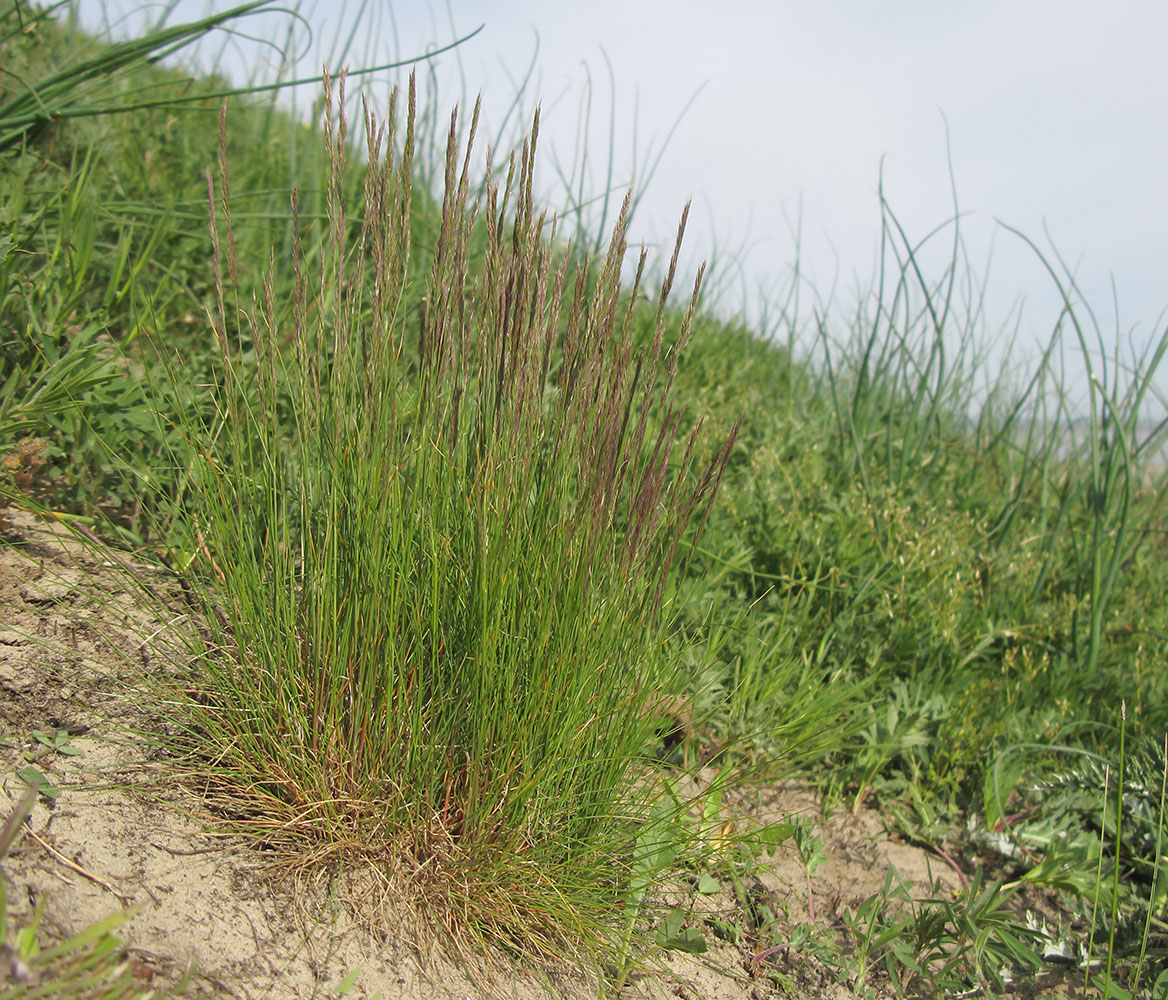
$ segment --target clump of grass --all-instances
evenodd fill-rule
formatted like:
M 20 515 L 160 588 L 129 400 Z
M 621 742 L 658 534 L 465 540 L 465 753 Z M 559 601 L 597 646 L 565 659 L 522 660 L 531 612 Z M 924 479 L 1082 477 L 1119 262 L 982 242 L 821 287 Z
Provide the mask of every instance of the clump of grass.
M 302 234 L 289 261 L 273 261 L 265 295 L 246 307 L 233 299 L 229 175 L 224 157 L 212 235 L 220 292 L 213 325 L 222 350 L 213 414 L 188 413 L 187 433 L 197 446 L 185 502 L 187 525 L 200 546 L 203 607 L 209 624 L 196 689 L 184 712 L 189 744 L 207 761 L 240 823 L 286 852 L 294 865 L 363 858 L 436 927 L 553 953 L 567 937 L 619 915 L 619 891 L 643 807 L 646 754 L 657 722 L 648 707 L 664 688 L 677 687 L 677 662 L 664 654 L 668 575 L 686 531 L 703 519 L 731 446 L 734 431 L 705 465 L 695 461 L 698 434 L 674 396 L 674 375 L 698 292 L 696 285 L 680 338 L 666 343 L 664 317 L 677 254 L 660 290 L 653 338 L 634 338 L 645 253 L 632 290 L 621 290 L 620 271 L 626 251 L 624 213 L 598 268 L 557 239 L 556 221 L 536 212 L 531 190 L 538 116 L 501 189 L 489 181 L 482 201 L 469 199 L 474 122 L 461 161 L 452 117 L 439 236 L 425 277 L 412 256 L 409 212 L 414 141 L 413 86 L 403 131 L 393 106 L 384 124 L 366 107 L 367 166 L 362 219 L 347 219 L 341 191 L 349 152 L 344 112 L 333 121 L 331 88 L 325 125 L 331 160 L 328 226 Z M 292 302 L 277 302 L 273 274 L 284 267 L 294 273 Z M 485 231 L 481 270 L 467 269 L 474 232 Z

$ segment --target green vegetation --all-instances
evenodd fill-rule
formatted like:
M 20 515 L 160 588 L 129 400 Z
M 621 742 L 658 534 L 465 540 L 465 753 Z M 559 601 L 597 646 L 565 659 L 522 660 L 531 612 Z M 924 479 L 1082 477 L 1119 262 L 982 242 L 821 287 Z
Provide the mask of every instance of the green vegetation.
M 964 858 L 965 889 L 944 898 L 894 877 L 840 928 L 812 928 L 800 945 L 864 989 L 874 979 L 899 992 L 998 990 L 1043 971 L 1056 944 L 1108 996 L 1163 995 L 1168 972 L 1163 852 L 1168 615 L 1163 421 L 1146 431 L 1167 332 L 1142 359 L 1114 356 L 1092 372 L 1086 413 L 1071 408 L 1056 362 L 1065 346 L 1086 358 L 1100 331 L 1060 262 L 1043 258 L 1065 298 L 1046 352 L 1026 380 L 979 392 L 988 347 L 977 286 L 964 271 L 956 222 L 928 237 L 953 239 L 949 267 L 933 276 L 887 204 L 881 272 L 861 301 L 803 316 L 796 286 L 768 339 L 669 299 L 675 265 L 651 293 L 644 258 L 632 288 L 620 284 L 628 201 L 601 255 L 597 233 L 562 233 L 531 195 L 537 128 L 491 169 L 454 124 L 439 175 L 419 169 L 414 146 L 441 146 L 414 105 L 365 111 L 361 140 L 349 137 L 345 100 L 326 81 L 321 122 L 307 128 L 264 102 L 226 87 L 151 64 L 177 44 L 260 5 L 125 46 L 105 47 L 15 0 L 0 11 L 0 431 L 4 498 L 73 520 L 174 571 L 200 613 L 175 745 L 229 822 L 297 864 L 368 863 L 454 948 L 496 942 L 535 958 L 605 948 L 621 985 L 635 956 L 655 947 L 699 951 L 707 932 L 750 943 L 757 965 L 780 943 L 774 913 L 688 926 L 680 909 L 648 915 L 649 888 L 668 871 L 689 870 L 700 892 L 741 881 L 762 854 L 743 839 L 730 865 L 709 848 L 724 786 L 784 776 L 818 787 L 830 808 L 876 807 L 905 838 Z M 722 771 L 696 822 L 678 790 L 686 770 L 714 761 Z M 819 849 L 801 826 L 781 823 L 760 835 L 768 845 L 791 837 L 811 874 Z
M 543 926 L 607 908 L 597 887 L 608 883 L 641 818 L 627 798 L 658 727 L 653 703 L 682 684 L 678 663 L 663 654 L 662 606 L 683 533 L 706 510 L 733 439 L 701 466 L 672 385 L 680 342 L 663 343 L 665 288 L 653 341 L 633 342 L 639 288 L 622 293 L 623 218 L 598 269 L 555 241 L 531 200 L 534 138 L 501 192 L 487 183 L 485 232 L 474 279 L 466 272 L 475 237 L 466 167 L 455 180 L 459 152 L 452 140 L 442 218 L 425 278 L 411 275 L 410 228 L 414 96 L 411 91 L 401 153 L 394 158 L 371 141 L 355 247 L 344 204 L 345 118 L 332 132 L 329 214 L 324 227 L 308 227 L 293 251 L 291 296 L 274 295 L 274 265 L 261 304 L 247 312 L 221 291 L 228 276 L 217 272 L 213 327 L 220 348 L 209 409 L 196 397 L 178 421 L 194 452 L 174 533 L 197 541 L 212 576 L 201 591 L 210 627 L 201 703 L 188 723 L 194 745 L 217 758 L 234 801 L 254 799 L 255 822 L 318 860 L 335 852 L 371 857 L 408 888 L 433 923 L 498 939 L 540 940 Z M 212 260 L 235 272 L 226 209 L 224 234 L 212 229 Z M 366 133 L 381 134 L 369 112 Z

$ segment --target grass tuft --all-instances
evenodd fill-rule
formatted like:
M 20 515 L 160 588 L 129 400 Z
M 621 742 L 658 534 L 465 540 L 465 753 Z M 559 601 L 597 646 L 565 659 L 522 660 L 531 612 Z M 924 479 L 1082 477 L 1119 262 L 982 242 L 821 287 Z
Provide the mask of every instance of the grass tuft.
M 189 744 L 213 770 L 242 825 L 287 852 L 290 863 L 302 866 L 360 858 L 411 899 L 438 927 L 541 949 L 611 912 L 643 816 L 642 781 L 658 722 L 650 706 L 680 684 L 677 661 L 665 654 L 667 580 L 687 532 L 705 517 L 733 442 L 732 432 L 703 464 L 696 460 L 700 424 L 690 424 L 674 388 L 678 354 L 684 346 L 698 287 L 677 338 L 666 342 L 663 318 L 672 266 L 659 293 L 655 335 L 637 342 L 633 315 L 642 307 L 639 282 L 624 290 L 619 277 L 626 251 L 624 212 L 597 270 L 537 211 L 531 193 L 539 121 L 508 166 L 506 183 L 471 201 L 469 178 L 475 127 L 462 151 L 453 116 L 447 152 L 442 217 L 427 276 L 418 277 L 409 224 L 415 122 L 412 85 L 403 123 L 394 103 L 384 124 L 366 107 L 363 215 L 350 219 L 342 193 L 348 168 L 347 119 L 336 112 L 329 88 L 324 129 L 329 147 L 328 221 L 304 228 L 289 259 L 271 257 L 263 297 L 241 303 L 232 246 L 232 195 L 226 154 L 209 182 L 217 298 L 212 323 L 221 350 L 212 410 L 187 413 L 184 435 L 196 445 L 182 516 L 202 553 L 197 565 L 210 641 L 200 648 L 200 680 L 185 713 Z M 473 276 L 467 268 L 477 227 L 485 229 L 481 269 Z M 291 301 L 277 301 L 273 283 L 281 270 L 294 274 Z M 336 107 L 344 109 L 344 77 L 337 88 Z

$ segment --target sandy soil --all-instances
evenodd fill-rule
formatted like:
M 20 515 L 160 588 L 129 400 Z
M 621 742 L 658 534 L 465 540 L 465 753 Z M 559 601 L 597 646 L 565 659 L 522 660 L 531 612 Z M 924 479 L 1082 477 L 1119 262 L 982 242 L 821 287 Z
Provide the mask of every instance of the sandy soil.
M 594 977 L 564 970 L 536 977 L 496 959 L 491 982 L 472 981 L 461 967 L 421 950 L 401 930 L 408 921 L 392 921 L 392 931 L 370 929 L 345 902 L 349 888 L 342 878 L 283 878 L 262 850 L 209 832 L 203 805 L 191 789 L 175 781 L 147 738 L 167 723 L 145 711 L 135 689 L 144 673 L 185 668 L 179 645 L 166 642 L 167 631 L 190 627 L 177 603 L 169 625 L 144 612 L 124 556 L 80 543 L 59 527 L 10 508 L 0 525 L 0 817 L 6 816 L 27 787 L 16 772 L 32 764 L 59 790 L 55 801 L 42 797 L 12 855 L 3 862 L 12 920 L 21 927 L 39 900 L 45 898 L 45 936 L 69 935 L 127 905 L 137 912 L 120 933 L 143 985 L 165 986 L 191 968 L 195 976 L 183 995 L 288 998 L 333 997 L 346 977 L 357 974 L 348 997 L 463 998 L 486 992 L 532 1000 L 548 997 L 596 997 L 601 991 Z M 747 876 L 749 900 L 774 914 L 779 929 L 762 942 L 719 940 L 715 928 L 732 923 L 742 906 L 729 891 L 677 893 L 712 945 L 703 956 L 668 953 L 630 977 L 624 996 L 747 999 L 785 996 L 854 997 L 857 991 L 817 958 L 804 930 L 817 926 L 829 936 L 844 912 L 882 888 L 890 864 L 908 881 L 952 887 L 957 877 L 933 854 L 888 838 L 875 814 L 838 812 L 825 822 L 806 790 L 778 785 L 735 796 L 739 824 L 781 819 L 792 814 L 813 817 L 827 857 L 811 878 L 789 842 Z M 34 730 L 51 737 L 64 732 L 75 754 L 62 753 L 36 740 Z M 165 591 L 170 582 L 141 567 L 133 567 L 140 584 Z

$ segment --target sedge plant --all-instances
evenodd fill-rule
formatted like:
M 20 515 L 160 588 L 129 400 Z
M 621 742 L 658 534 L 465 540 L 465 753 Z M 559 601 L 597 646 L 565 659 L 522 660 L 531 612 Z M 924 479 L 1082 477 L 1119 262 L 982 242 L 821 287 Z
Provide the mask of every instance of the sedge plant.
M 455 942 L 507 943 L 527 954 L 561 954 L 565 943 L 618 921 L 639 823 L 647 815 L 654 698 L 676 684 L 677 660 L 665 655 L 670 569 L 708 508 L 733 440 L 733 430 L 707 463 L 696 462 L 699 430 L 675 399 L 672 381 L 686 333 L 668 342 L 663 334 L 676 254 L 657 298 L 655 336 L 638 341 L 633 316 L 646 306 L 639 280 L 622 290 L 626 212 L 599 266 L 556 238 L 556 221 L 538 213 L 531 194 L 538 119 L 499 187 L 488 181 L 482 201 L 469 198 L 474 121 L 461 154 L 453 116 L 438 239 L 427 257 L 410 244 L 415 111 L 413 85 L 403 129 L 393 105 L 384 124 L 366 106 L 363 216 L 350 219 L 342 192 L 350 152 L 341 80 L 338 115 L 328 87 L 325 131 L 331 160 L 327 226 L 301 231 L 290 259 L 271 262 L 293 273 L 293 301 L 277 302 L 271 273 L 255 303 L 236 301 L 229 171 L 224 157 L 211 228 L 218 282 L 213 327 L 222 352 L 212 406 L 188 410 L 182 427 L 195 455 L 176 527 L 197 540 L 198 561 L 190 568 L 205 625 L 194 633 L 199 665 L 184 706 L 185 744 L 199 758 L 237 824 L 285 852 L 294 865 L 367 861 L 390 893 Z M 468 264 L 472 240 L 483 249 L 474 273 Z

